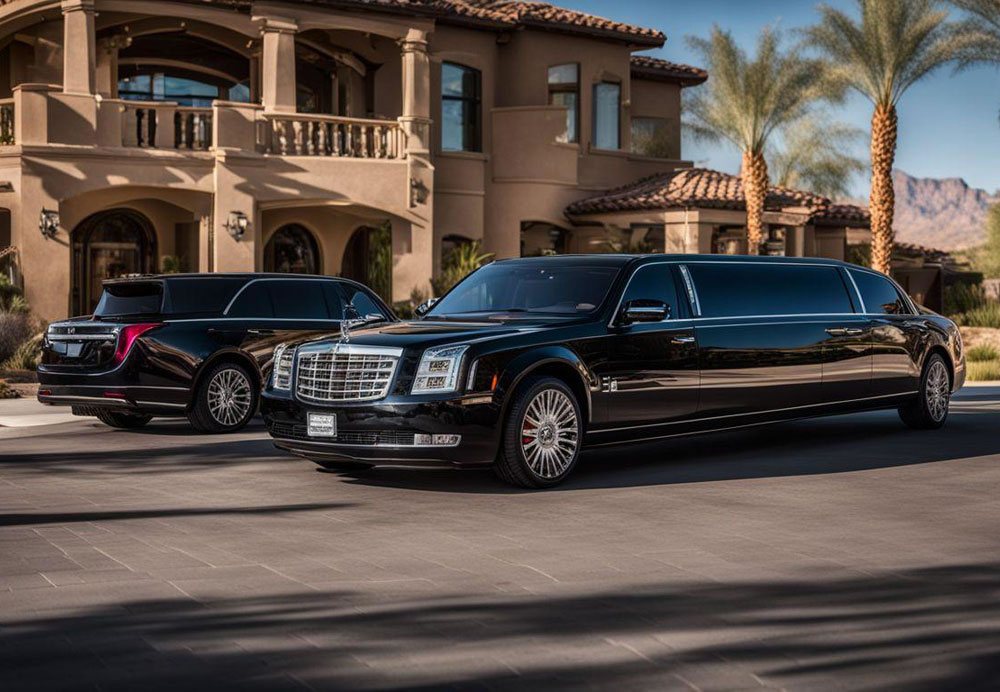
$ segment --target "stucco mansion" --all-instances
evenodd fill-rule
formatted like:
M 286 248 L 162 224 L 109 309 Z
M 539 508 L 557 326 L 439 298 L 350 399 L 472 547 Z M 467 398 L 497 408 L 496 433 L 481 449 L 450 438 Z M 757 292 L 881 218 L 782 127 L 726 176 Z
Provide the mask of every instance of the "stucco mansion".
M 665 34 L 537 2 L 470 3 L 463 0 L 3 0 L 0 9 L 0 242 L 35 313 L 48 320 L 90 311 L 104 278 L 171 267 L 194 271 L 278 271 L 342 275 L 372 283 L 374 259 L 384 252 L 387 280 L 381 290 L 399 301 L 418 289 L 426 293 L 450 247 L 475 239 L 498 257 L 555 252 L 592 252 L 624 247 L 667 252 L 746 252 L 745 217 L 739 179 L 683 161 L 680 132 L 680 93 L 711 78 L 702 70 L 642 55 L 665 42 Z M 807 193 L 775 188 L 768 197 L 766 253 L 844 258 L 851 243 L 867 240 L 867 214 Z

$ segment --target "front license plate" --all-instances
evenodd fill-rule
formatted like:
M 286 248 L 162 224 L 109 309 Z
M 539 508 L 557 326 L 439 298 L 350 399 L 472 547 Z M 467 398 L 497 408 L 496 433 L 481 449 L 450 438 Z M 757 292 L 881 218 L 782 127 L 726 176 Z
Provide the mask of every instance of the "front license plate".
M 337 433 L 337 423 L 335 414 L 328 414 L 308 413 L 308 423 L 307 432 L 310 437 L 322 437 L 329 438 L 336 437 Z

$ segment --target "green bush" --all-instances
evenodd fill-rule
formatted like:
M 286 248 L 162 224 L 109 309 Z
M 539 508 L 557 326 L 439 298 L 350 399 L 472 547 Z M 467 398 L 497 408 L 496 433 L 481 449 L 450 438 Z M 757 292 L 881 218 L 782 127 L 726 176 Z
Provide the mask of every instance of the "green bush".
M 990 301 L 961 314 L 954 315 L 953 318 L 959 325 L 973 327 L 977 327 L 1000 328 L 1000 302 L 993 301 Z
M 968 380 L 973 381 L 985 381 L 1000 380 L 1000 360 L 993 360 L 989 361 L 973 361 L 967 362 L 967 368 L 966 375 Z
M 966 359 L 970 362 L 982 362 L 1000 359 L 1000 351 L 991 345 L 987 344 L 981 344 L 970 348 L 966 352 Z
M 963 314 L 980 308 L 988 303 L 982 284 L 972 284 L 961 282 L 945 287 L 943 298 L 943 314 L 950 316 Z
M 479 241 L 458 244 L 443 258 L 441 274 L 438 278 L 430 280 L 435 297 L 441 297 L 456 284 L 468 275 L 491 260 L 493 256 L 491 253 L 482 253 Z
M 11 358 L 21 345 L 33 335 L 36 331 L 31 318 L 27 312 L 12 312 L 0 311 L 0 363 Z

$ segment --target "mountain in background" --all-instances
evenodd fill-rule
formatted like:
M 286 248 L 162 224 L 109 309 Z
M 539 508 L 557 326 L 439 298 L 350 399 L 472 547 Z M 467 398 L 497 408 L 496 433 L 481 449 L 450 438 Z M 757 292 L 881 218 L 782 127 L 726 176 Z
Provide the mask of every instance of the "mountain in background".
M 989 205 L 1000 202 L 1000 192 L 988 193 L 982 189 L 970 188 L 964 180 L 959 178 L 915 178 L 899 170 L 893 170 L 893 177 L 896 199 L 894 225 L 897 241 L 922 245 L 944 250 L 956 250 L 982 244 L 985 240 L 984 222 Z

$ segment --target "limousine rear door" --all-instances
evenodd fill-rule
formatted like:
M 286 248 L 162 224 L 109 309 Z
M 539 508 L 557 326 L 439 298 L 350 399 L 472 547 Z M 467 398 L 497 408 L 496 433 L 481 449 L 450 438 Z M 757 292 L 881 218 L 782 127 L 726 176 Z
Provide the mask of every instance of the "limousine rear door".
M 693 323 L 679 297 L 674 268 L 667 262 L 642 265 L 636 269 L 623 294 L 618 313 L 610 326 L 609 362 L 601 371 L 601 385 L 607 405 L 608 421 L 622 425 L 646 425 L 690 416 L 697 410 L 699 381 L 698 348 Z M 664 321 L 624 324 L 620 310 L 632 301 L 661 301 L 669 306 L 669 317 Z
M 700 314 L 696 329 L 700 352 L 701 386 L 699 413 L 711 416 L 733 416 L 814 406 L 824 402 L 823 379 L 824 351 L 831 319 L 852 313 L 851 303 L 837 268 L 819 264 L 736 261 L 689 262 L 686 268 L 695 286 Z

